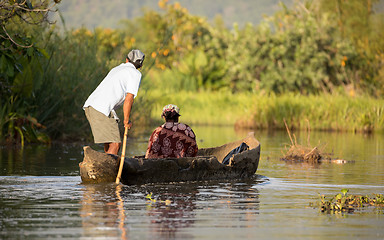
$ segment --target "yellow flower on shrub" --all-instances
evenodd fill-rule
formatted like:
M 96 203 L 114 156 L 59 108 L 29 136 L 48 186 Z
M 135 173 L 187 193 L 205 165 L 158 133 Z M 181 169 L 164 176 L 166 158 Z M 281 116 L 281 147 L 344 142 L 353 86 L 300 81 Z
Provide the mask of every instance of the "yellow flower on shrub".
M 346 63 L 346 61 L 349 59 L 345 56 L 343 56 L 343 58 L 341 62 L 342 67 L 345 67 Z
M 158 5 L 161 9 L 165 9 L 167 4 L 168 0 L 159 0 Z
M 127 36 L 126 38 L 125 36 L 124 42 L 124 46 L 129 49 L 130 47 L 131 49 L 134 44 L 136 40 L 135 39 L 135 38 Z
M 349 91 L 349 95 L 352 97 L 356 96 L 355 95 L 355 91 L 352 87 Z
M 179 2 L 176 2 L 174 5 L 174 9 L 178 10 L 181 9 L 181 6 Z
M 104 29 L 104 34 L 106 35 L 110 35 L 112 32 L 113 31 L 109 28 L 105 28 L 107 29 Z
M 162 70 L 165 70 L 166 66 L 165 65 L 160 63 L 156 63 L 156 67 Z

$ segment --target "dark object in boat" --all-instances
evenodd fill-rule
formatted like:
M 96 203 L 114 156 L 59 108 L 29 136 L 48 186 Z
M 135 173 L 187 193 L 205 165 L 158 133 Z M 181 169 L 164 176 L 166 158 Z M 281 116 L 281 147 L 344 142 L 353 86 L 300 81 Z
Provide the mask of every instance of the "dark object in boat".
M 130 158 L 125 158 L 121 181 L 124 184 L 130 185 L 150 183 L 171 182 L 199 181 L 204 180 L 235 179 L 251 178 L 257 170 L 260 157 L 260 144 L 254 137 L 254 133 L 249 133 L 247 137 L 241 140 L 226 144 L 218 147 L 199 149 L 198 153 L 196 157 L 175 158 L 147 159 L 142 156 Z M 88 146 L 84 146 L 84 160 L 79 164 L 81 178 L 84 183 L 114 182 L 118 171 L 119 157 L 117 156 L 95 151 Z M 236 151 L 242 144 L 246 144 L 250 148 L 247 150 L 243 148 L 243 152 L 235 153 L 230 157 L 227 165 L 222 163 L 224 158 L 232 151 Z
M 249 149 L 249 147 L 246 143 L 242 142 L 239 147 L 238 147 L 234 149 L 225 156 L 222 162 L 222 164 L 226 164 L 225 165 L 229 164 L 229 162 L 232 156 L 236 154 L 240 153 Z

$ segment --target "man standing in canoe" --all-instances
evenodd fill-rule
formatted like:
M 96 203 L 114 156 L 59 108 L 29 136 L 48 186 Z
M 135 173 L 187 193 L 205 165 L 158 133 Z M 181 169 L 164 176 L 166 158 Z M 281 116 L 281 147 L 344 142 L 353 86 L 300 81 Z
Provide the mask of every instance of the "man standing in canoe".
M 138 69 L 142 67 L 145 56 L 140 50 L 132 50 L 127 54 L 126 63 L 122 63 L 112 69 L 99 85 L 87 99 L 83 107 L 86 117 L 90 124 L 95 143 L 104 143 L 104 152 L 117 155 L 117 154 L 121 145 L 121 140 L 118 125 L 119 120 L 114 109 L 118 108 L 123 103 L 124 123 L 124 127 L 130 129 L 132 124 L 129 118 L 134 99 L 137 95 L 140 84 L 142 74 Z

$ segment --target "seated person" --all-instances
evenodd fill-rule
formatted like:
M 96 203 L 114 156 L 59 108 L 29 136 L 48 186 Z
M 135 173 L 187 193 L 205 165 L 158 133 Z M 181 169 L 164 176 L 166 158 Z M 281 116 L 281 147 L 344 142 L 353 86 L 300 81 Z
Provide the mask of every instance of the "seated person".
M 179 108 L 175 105 L 169 104 L 164 107 L 161 117 L 165 119 L 165 123 L 154 130 L 154 131 L 150 137 L 146 153 L 145 158 L 169 158 L 192 157 L 196 156 L 198 149 L 194 132 L 188 125 L 179 122 Z

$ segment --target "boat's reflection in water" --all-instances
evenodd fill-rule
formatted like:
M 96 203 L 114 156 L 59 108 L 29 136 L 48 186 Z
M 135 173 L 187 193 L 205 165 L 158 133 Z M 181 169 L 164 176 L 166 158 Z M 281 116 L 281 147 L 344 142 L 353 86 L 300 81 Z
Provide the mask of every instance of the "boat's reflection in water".
M 180 234 L 181 230 L 190 227 L 195 221 L 195 215 L 194 211 L 196 208 L 196 199 L 197 189 L 195 184 L 183 184 L 179 185 L 172 184 L 168 185 L 154 185 L 148 186 L 148 191 L 150 191 L 150 200 L 148 196 L 146 211 L 147 210 L 146 214 L 150 219 L 150 237 L 155 238 L 160 236 L 165 239 L 170 238 L 174 238 L 176 235 L 182 238 L 188 238 L 192 237 L 184 233 Z M 180 235 L 177 235 L 178 231 Z
M 203 229 L 206 223 L 211 226 L 216 224 L 220 227 L 233 227 L 241 221 L 255 219 L 259 210 L 259 193 L 257 189 L 257 184 L 268 180 L 257 175 L 255 178 L 246 182 L 225 182 L 221 181 L 213 182 L 174 183 L 166 184 L 151 184 L 140 186 L 130 186 L 110 184 L 92 184 L 84 185 L 83 199 L 81 201 L 81 213 L 84 237 L 104 237 L 110 239 L 128 239 L 130 234 L 137 236 L 160 238 L 191 238 L 196 235 L 188 230 L 199 228 Z M 219 215 L 218 219 L 212 218 L 212 215 Z M 214 229 L 204 229 L 209 232 Z M 245 209 L 248 214 L 243 214 Z M 217 222 L 212 224 L 213 219 Z
M 124 202 L 121 196 L 122 187 L 121 185 L 105 184 L 87 184 L 83 189 L 83 196 L 81 203 L 80 215 L 82 219 L 83 235 L 85 237 L 102 237 L 116 239 L 127 239 L 126 229 L 124 226 L 124 222 L 126 217 L 124 207 Z

